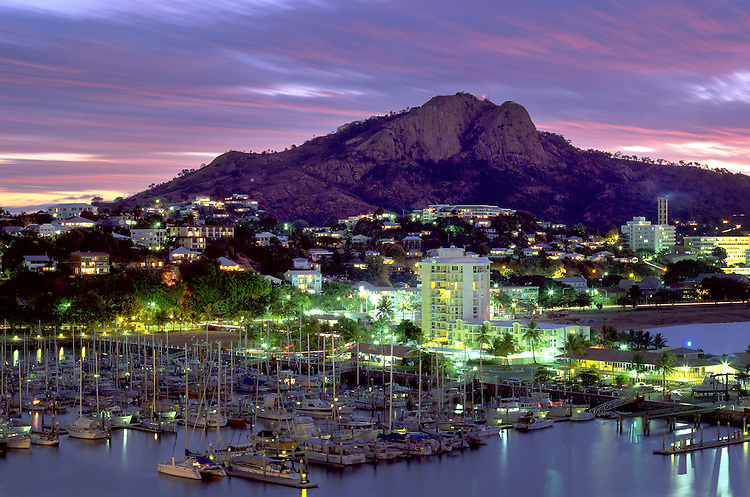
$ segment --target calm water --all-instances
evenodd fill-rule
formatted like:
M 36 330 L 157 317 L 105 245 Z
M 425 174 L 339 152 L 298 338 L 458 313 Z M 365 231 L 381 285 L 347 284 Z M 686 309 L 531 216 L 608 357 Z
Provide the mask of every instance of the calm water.
M 313 466 L 310 471 L 311 479 L 320 483 L 319 488 L 306 491 L 235 478 L 197 482 L 159 475 L 156 468 L 158 462 L 181 454 L 184 444 L 181 435 L 161 436 L 133 431 L 116 431 L 110 442 L 76 440 L 63 437 L 58 448 L 36 447 L 26 451 L 11 451 L 0 462 L 0 496 L 58 496 L 63 495 L 124 497 L 166 495 L 195 496 L 356 496 L 488 496 L 514 494 L 526 496 L 747 496 L 750 488 L 750 458 L 748 445 L 738 445 L 718 450 L 708 450 L 684 456 L 667 457 L 651 454 L 652 449 L 661 447 L 663 425 L 652 421 L 652 436 L 643 436 L 640 419 L 626 420 L 623 433 L 618 433 L 614 420 L 598 420 L 579 424 L 567 422 L 558 423 L 552 428 L 529 433 L 510 431 L 489 439 L 487 445 L 478 449 L 407 461 L 379 463 L 341 470 L 330 470 Z M 706 427 L 705 439 L 716 438 L 716 427 Z M 222 431 L 224 442 L 232 440 L 233 430 Z M 682 434 L 690 432 L 682 425 Z M 234 442 L 240 438 L 234 431 Z
M 750 343 L 750 323 L 745 322 L 733 323 L 695 324 L 649 329 L 652 333 L 658 332 L 665 336 L 669 347 L 679 347 L 684 346 L 703 350 L 708 353 L 717 354 L 728 354 L 744 351 Z
M 432 495 L 437 496 L 484 497 L 511 494 L 552 497 L 575 496 L 750 496 L 750 448 L 747 444 L 671 457 L 652 454 L 652 449 L 662 447 L 663 422 L 652 421 L 652 436 L 644 436 L 640 419 L 625 420 L 624 432 L 618 434 L 614 420 L 598 420 L 581 424 L 558 422 L 553 428 L 529 433 L 520 433 L 510 430 L 487 440 L 489 444 L 478 449 L 406 461 L 384 462 L 339 470 L 330 470 L 315 466 L 310 469 L 310 479 L 319 483 L 319 488 L 305 491 L 236 478 L 197 482 L 159 475 L 156 470 L 158 462 L 181 457 L 184 446 L 183 434 L 160 436 L 134 431 L 115 431 L 110 442 L 76 440 L 62 437 L 59 448 L 36 447 L 23 451 L 10 451 L 0 462 L 0 497 L 74 495 L 78 496 L 139 497 L 172 495 L 209 497 L 218 496 L 373 496 L 384 497 Z M 743 350 L 750 340 L 750 323 L 734 323 L 659 328 L 672 346 L 684 345 L 683 340 L 692 340 L 692 346 L 717 353 Z M 200 431 L 189 432 L 189 447 L 193 450 L 204 449 L 217 439 L 214 431 L 200 438 Z M 221 436 L 224 444 L 245 442 L 247 433 L 223 428 Z M 716 438 L 716 427 L 705 427 L 704 436 L 706 440 Z M 689 428 L 683 424 L 681 434 L 689 435 Z

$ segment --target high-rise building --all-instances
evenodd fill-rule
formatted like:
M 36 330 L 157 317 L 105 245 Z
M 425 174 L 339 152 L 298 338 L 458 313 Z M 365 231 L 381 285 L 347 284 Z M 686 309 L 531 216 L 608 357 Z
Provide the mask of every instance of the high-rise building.
M 438 256 L 425 259 L 421 262 L 422 280 L 422 330 L 427 338 L 438 341 L 452 341 L 457 320 L 487 320 L 491 317 L 489 312 L 490 294 L 490 260 L 485 257 L 469 257 L 463 249 L 452 247 L 438 249 Z
M 658 197 L 658 225 L 668 225 L 668 197 Z
M 640 249 L 648 249 L 658 253 L 665 249 L 671 250 L 675 244 L 675 227 L 664 224 L 652 225 L 650 221 L 646 221 L 645 217 L 634 217 L 632 221 L 628 221 L 626 224 L 621 226 L 621 231 L 624 236 L 624 241 L 632 250 L 636 251 Z

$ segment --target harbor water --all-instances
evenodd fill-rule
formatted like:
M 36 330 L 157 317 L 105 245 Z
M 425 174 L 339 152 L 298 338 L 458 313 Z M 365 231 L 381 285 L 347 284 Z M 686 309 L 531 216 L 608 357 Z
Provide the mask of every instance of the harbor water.
M 320 484 L 316 489 L 302 490 L 230 477 L 205 481 L 193 481 L 157 474 L 157 462 L 181 457 L 184 446 L 183 434 L 155 436 L 149 433 L 130 430 L 114 431 L 111 441 L 87 441 L 62 437 L 58 448 L 33 446 L 30 450 L 13 450 L 0 460 L 0 497 L 25 495 L 38 497 L 66 495 L 123 497 L 161 495 L 200 496 L 232 495 L 273 496 L 412 496 L 419 495 L 477 497 L 512 494 L 553 497 L 592 495 L 627 496 L 746 496 L 750 487 L 750 446 L 743 444 L 677 456 L 654 455 L 651 450 L 662 447 L 666 422 L 651 421 L 651 436 L 644 436 L 640 418 L 625 419 L 622 433 L 618 431 L 614 420 L 599 419 L 584 423 L 560 422 L 551 428 L 525 433 L 508 430 L 487 439 L 487 445 L 441 455 L 339 469 L 310 466 L 310 479 Z M 220 436 L 227 442 L 245 436 L 226 427 Z M 217 435 L 208 431 L 200 443 L 205 447 Z M 716 437 L 716 427 L 705 427 L 705 437 Z M 678 434 L 689 434 L 689 426 L 678 424 Z M 191 445 L 194 449 L 198 441 L 191 439 Z

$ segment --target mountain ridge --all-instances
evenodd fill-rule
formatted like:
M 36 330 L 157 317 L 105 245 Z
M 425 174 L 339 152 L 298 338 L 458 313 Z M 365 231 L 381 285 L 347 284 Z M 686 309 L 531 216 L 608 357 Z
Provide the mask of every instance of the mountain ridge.
M 203 167 L 128 198 L 128 202 L 144 205 L 157 198 L 165 202 L 186 201 L 198 195 L 249 194 L 260 206 L 276 218 L 322 223 L 328 219 L 372 211 L 380 207 L 399 212 L 438 203 L 480 203 L 525 210 L 550 221 L 605 227 L 641 215 L 655 217 L 657 196 L 670 195 L 671 217 L 713 222 L 750 208 L 750 177 L 745 175 L 620 158 L 606 152 L 578 149 L 559 134 L 537 130 L 524 106 L 509 100 L 500 105 L 464 93 L 448 96 L 435 96 L 423 105 L 402 112 L 344 124 L 336 131 L 280 152 L 265 153 L 227 152 Z

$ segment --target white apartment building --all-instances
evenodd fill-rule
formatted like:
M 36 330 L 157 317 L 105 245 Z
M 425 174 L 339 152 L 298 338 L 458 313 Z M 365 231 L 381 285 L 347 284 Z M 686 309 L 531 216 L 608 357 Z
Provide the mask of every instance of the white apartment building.
M 516 211 L 511 209 L 501 208 L 497 206 L 487 205 L 460 204 L 456 205 L 442 204 L 435 204 L 427 207 L 419 212 L 421 218 L 421 222 L 426 223 L 434 222 L 439 218 L 456 216 L 462 219 L 471 220 L 484 219 L 488 219 L 499 216 L 506 216 L 514 214 Z
M 165 245 L 167 233 L 167 230 L 163 228 L 156 228 L 152 229 L 130 229 L 130 236 L 133 242 L 138 245 L 158 250 L 162 249 Z
M 289 270 L 284 273 L 284 277 L 295 287 L 304 292 L 316 294 L 322 294 L 322 274 L 317 270 Z
M 720 247 L 725 249 L 727 253 L 726 263 L 729 265 L 746 264 L 746 251 L 750 250 L 750 236 L 686 236 L 684 239 L 684 245 L 687 252 L 706 256 L 711 255 L 713 250 Z
M 624 241 L 632 250 L 647 249 L 653 250 L 657 253 L 665 249 L 672 249 L 675 244 L 675 227 L 668 225 L 652 225 L 650 221 L 646 221 L 645 217 L 634 217 L 633 220 L 628 222 L 620 228 L 624 236 Z
M 490 316 L 490 262 L 489 258 L 467 256 L 464 249 L 452 247 L 438 249 L 437 255 L 423 260 L 421 264 L 422 280 L 422 330 L 426 337 L 436 341 L 451 342 L 455 340 L 454 332 L 458 320 L 487 320 Z
M 222 237 L 233 238 L 235 231 L 234 226 L 204 225 L 191 225 L 187 226 L 171 226 L 166 229 L 169 237 L 175 238 L 178 243 L 190 250 L 194 250 L 203 251 L 206 247 L 207 241 L 217 239 Z
M 98 211 L 98 208 L 89 204 L 83 203 L 68 203 L 64 204 L 59 204 L 49 207 L 47 211 L 54 219 L 63 220 L 79 216 L 82 212 L 87 211 L 97 215 Z

